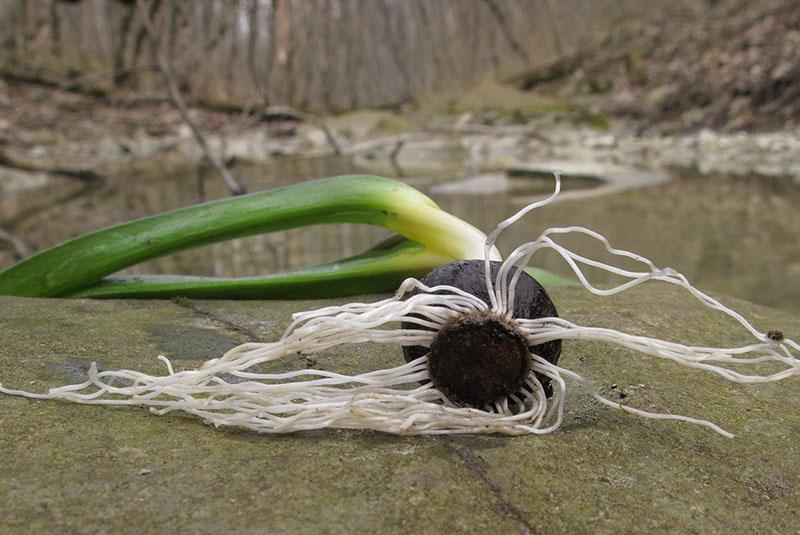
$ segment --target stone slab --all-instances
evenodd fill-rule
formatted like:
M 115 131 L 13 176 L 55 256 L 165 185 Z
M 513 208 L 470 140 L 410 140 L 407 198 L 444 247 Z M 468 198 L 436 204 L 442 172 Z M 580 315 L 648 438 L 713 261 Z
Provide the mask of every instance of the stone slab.
M 408 533 L 503 533 L 754 532 L 795 533 L 800 521 L 800 378 L 769 385 L 736 385 L 712 375 L 594 343 L 566 343 L 561 364 L 591 378 L 607 397 L 624 391 L 631 406 L 709 418 L 738 435 L 733 441 L 688 424 L 647 420 L 600 406 L 584 388 L 570 384 L 566 421 L 558 432 L 545 436 L 401 437 L 372 432 L 323 431 L 274 436 L 214 428 L 185 415 L 153 416 L 143 409 L 98 407 L 0 396 L 0 533 L 176 532 L 309 533 L 393 532 Z M 0 381 L 4 386 L 39 391 L 80 380 L 93 360 L 102 368 L 127 367 L 162 373 L 156 354 L 168 355 L 177 369 L 192 367 L 240 342 L 277 338 L 293 311 L 313 308 L 330 302 L 130 301 L 53 300 L 0 297 Z M 695 343 L 738 344 L 748 339 L 733 323 L 697 305 L 675 288 L 651 285 L 608 299 L 589 297 L 580 288 L 557 288 L 551 293 L 562 315 L 574 321 Z M 400 347 L 358 346 L 313 356 L 314 366 L 339 371 L 367 370 L 403 362 Z M 761 328 L 777 328 L 798 339 L 800 317 L 729 299 Z M 303 355 L 281 364 L 287 368 L 306 365 Z

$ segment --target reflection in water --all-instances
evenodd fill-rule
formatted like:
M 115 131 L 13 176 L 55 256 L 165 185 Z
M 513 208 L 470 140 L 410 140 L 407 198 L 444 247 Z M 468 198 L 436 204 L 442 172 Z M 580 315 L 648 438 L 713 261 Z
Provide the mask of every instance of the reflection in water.
M 604 233 L 614 245 L 644 254 L 662 266 L 670 265 L 684 273 L 699 287 L 800 313 L 800 187 L 781 179 L 684 176 L 666 184 L 597 198 L 559 202 L 528 216 L 501 236 L 500 249 L 507 253 L 516 245 L 532 239 L 548 226 L 584 225 Z M 226 276 L 253 275 L 311 265 L 359 253 L 391 234 L 384 229 L 360 225 L 324 225 L 229 241 L 157 259 L 129 269 L 126 273 L 173 273 Z M 198 195 L 196 167 L 163 168 L 129 174 L 83 196 L 59 203 L 44 211 L 21 215 L 20 201 L 0 197 L 0 203 L 16 207 L 13 230 L 41 248 L 94 229 L 195 203 Z M 514 199 L 541 191 L 542 183 L 537 178 L 527 188 L 523 177 L 516 177 L 510 191 L 486 195 L 432 194 L 440 206 L 488 232 L 519 207 Z M 271 165 L 236 170 L 251 192 L 265 190 L 312 178 L 360 172 L 347 157 L 306 159 L 281 159 Z M 547 251 L 533 263 L 561 274 L 568 273 L 565 263 Z M 206 199 L 224 198 L 228 191 L 211 173 L 204 186 Z M 602 256 L 601 248 L 578 238 L 564 241 L 571 248 Z M 424 190 L 438 179 L 411 178 L 406 180 Z M 593 273 L 597 282 L 607 281 L 607 274 Z
M 500 252 L 507 253 L 518 244 L 532 240 L 547 227 L 580 225 L 589 227 L 607 236 L 614 246 L 631 250 L 650 258 L 659 266 L 670 266 L 682 272 L 701 289 L 717 292 L 800 313 L 800 188 L 787 180 L 778 179 L 713 176 L 705 177 L 685 176 L 663 185 L 590 199 L 567 201 L 542 208 L 510 228 L 500 239 Z M 435 199 L 446 209 L 459 214 L 474 214 L 472 221 L 484 231 L 491 229 L 497 220 L 513 211 L 514 199 L 507 196 L 498 195 L 488 199 L 456 197 Z M 611 259 L 601 246 L 592 240 L 581 237 L 562 240 L 569 248 L 599 258 Z M 534 260 L 533 264 L 561 274 L 570 273 L 566 263 L 548 250 Z M 595 282 L 611 282 L 611 275 L 589 270 Z

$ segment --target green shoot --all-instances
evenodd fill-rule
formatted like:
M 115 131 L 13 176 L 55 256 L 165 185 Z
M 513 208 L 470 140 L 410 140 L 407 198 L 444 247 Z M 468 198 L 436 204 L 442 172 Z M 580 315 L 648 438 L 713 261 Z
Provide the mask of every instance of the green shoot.
M 36 297 L 165 298 L 177 296 L 244 299 L 328 297 L 390 291 L 408 276 L 420 277 L 435 267 L 454 259 L 483 258 L 486 236 L 473 226 L 439 208 L 430 198 L 405 183 L 375 176 L 353 175 L 310 181 L 274 190 L 187 207 L 107 228 L 81 236 L 39 253 L 0 272 L 0 294 Z M 169 276 L 107 277 L 123 269 L 147 260 L 190 248 L 235 238 L 322 223 L 366 223 L 390 228 L 403 238 L 387 247 L 333 262 L 292 272 L 240 278 Z M 534 275 L 545 285 L 561 284 L 565 280 L 541 270 Z M 491 258 L 500 259 L 499 253 L 493 248 Z

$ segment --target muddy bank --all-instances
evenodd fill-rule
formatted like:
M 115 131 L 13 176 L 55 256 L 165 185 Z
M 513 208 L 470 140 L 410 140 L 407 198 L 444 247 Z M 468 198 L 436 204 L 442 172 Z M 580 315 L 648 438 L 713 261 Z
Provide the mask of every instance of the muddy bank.
M 454 172 L 465 167 L 477 172 L 503 170 L 544 160 L 582 161 L 608 165 L 690 169 L 702 174 L 725 173 L 740 175 L 787 176 L 800 183 L 800 129 L 766 133 L 723 133 L 705 129 L 693 133 L 674 135 L 639 136 L 623 124 L 604 130 L 573 124 L 553 124 L 548 121 L 532 121 L 522 125 L 488 125 L 480 118 L 467 114 L 417 128 L 403 121 L 403 117 L 387 112 L 361 113 L 329 118 L 325 120 L 343 152 L 354 157 L 359 164 L 381 174 L 412 176 L 421 173 Z M 187 128 L 178 127 L 175 132 L 156 136 L 141 133 L 128 137 L 108 137 L 100 140 L 76 141 L 5 150 L 30 167 L 0 167 L 0 184 L 5 191 L 36 186 L 45 170 L 93 170 L 109 174 L 141 162 L 166 158 L 200 163 L 203 155 Z M 290 130 L 277 137 L 270 126 L 250 128 L 229 134 L 209 133 L 210 146 L 229 162 L 263 164 L 285 157 L 310 157 L 334 153 L 325 133 L 315 125 L 291 123 Z M 37 165 L 42 171 L 32 171 Z

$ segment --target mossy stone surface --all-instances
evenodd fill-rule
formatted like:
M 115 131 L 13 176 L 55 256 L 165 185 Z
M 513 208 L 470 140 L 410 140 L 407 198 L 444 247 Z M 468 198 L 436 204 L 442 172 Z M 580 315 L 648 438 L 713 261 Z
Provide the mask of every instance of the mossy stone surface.
M 600 406 L 584 388 L 569 383 L 566 422 L 558 432 L 544 436 L 400 437 L 371 432 L 323 431 L 274 436 L 210 427 L 195 418 L 177 414 L 157 417 L 142 409 L 100 407 L 0 396 L 0 532 L 269 532 L 452 532 L 456 533 L 597 532 L 795 532 L 800 521 L 800 377 L 767 386 L 732 384 L 714 375 L 594 343 L 565 343 L 560 364 L 591 378 L 606 397 L 624 395 L 631 406 L 708 418 L 738 435 L 733 441 L 688 424 L 647 420 Z M 81 379 L 92 360 L 103 368 L 127 367 L 163 374 L 157 354 L 169 355 L 177 370 L 197 366 L 201 360 L 243 341 L 279 337 L 292 312 L 320 306 L 330 302 L 95 301 L 0 298 L 0 382 L 7 387 L 39 391 Z M 647 285 L 611 299 L 591 298 L 579 288 L 556 288 L 550 293 L 563 318 L 693 343 L 741 344 L 748 338 L 733 322 L 696 304 L 677 288 Z M 278 365 L 286 368 L 310 366 L 341 371 L 366 370 L 404 362 L 400 347 L 350 346 L 321 355 L 301 355 Z M 799 317 L 728 299 L 763 329 L 780 329 L 789 337 L 800 338 Z

